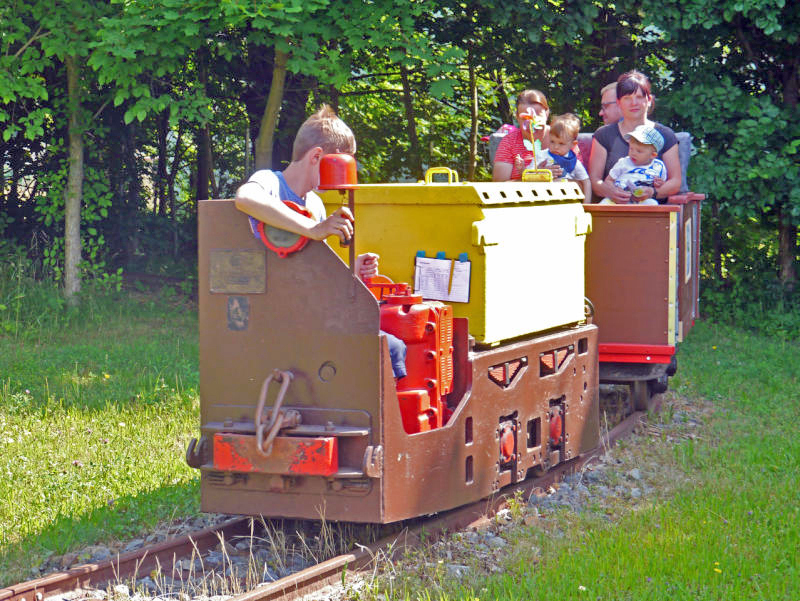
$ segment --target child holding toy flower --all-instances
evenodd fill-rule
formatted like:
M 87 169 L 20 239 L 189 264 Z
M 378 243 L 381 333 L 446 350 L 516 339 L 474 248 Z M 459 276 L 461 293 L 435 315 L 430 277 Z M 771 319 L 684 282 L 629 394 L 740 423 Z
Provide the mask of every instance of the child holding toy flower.
M 581 124 L 579 119 L 572 112 L 552 117 L 550 124 L 550 147 L 541 151 L 537 150 L 535 154 L 538 165 L 532 161 L 527 165 L 527 169 L 550 168 L 555 165 L 561 168 L 563 172 L 560 178 L 554 177 L 554 181 L 568 180 L 579 183 L 584 193 L 585 201 L 589 202 L 591 198 L 591 183 L 587 172 L 574 150 Z
M 549 115 L 549 106 L 545 96 L 540 90 L 530 89 L 522 92 L 518 95 L 516 104 L 518 127 L 513 129 L 500 141 L 494 159 L 492 179 L 498 181 L 520 180 L 524 165 L 529 163 L 534 157 L 533 148 L 529 148 L 532 130 L 534 140 L 539 140 L 542 149 L 548 149 L 550 145 L 550 129 L 547 123 Z M 553 173 L 554 178 L 562 176 L 562 170 L 557 166 L 549 167 Z M 524 144 L 527 139 L 528 145 Z

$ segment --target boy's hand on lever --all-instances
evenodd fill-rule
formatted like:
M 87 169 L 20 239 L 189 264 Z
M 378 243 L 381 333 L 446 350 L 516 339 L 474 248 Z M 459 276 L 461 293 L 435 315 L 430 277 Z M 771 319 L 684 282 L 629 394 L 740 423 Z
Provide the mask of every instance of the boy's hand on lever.
M 322 240 L 332 235 L 338 236 L 342 242 L 347 242 L 353 237 L 353 217 L 347 207 L 340 207 L 328 217 L 314 226 L 309 233 L 309 237 L 315 240 Z
M 379 255 L 372 253 L 365 253 L 360 255 L 356 259 L 356 267 L 355 271 L 359 276 L 363 280 L 374 277 L 378 275 L 378 263 Z

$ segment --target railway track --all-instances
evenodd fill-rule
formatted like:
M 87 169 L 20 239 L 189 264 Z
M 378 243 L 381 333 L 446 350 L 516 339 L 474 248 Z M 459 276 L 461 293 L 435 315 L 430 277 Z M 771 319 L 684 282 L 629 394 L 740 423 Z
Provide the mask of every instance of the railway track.
M 390 526 L 391 532 L 373 543 L 305 568 L 236 596 L 234 601 L 266 601 L 297 598 L 339 580 L 344 571 L 357 571 L 370 565 L 381 553 L 393 555 L 418 546 L 424 537 L 427 542 L 445 532 L 457 531 L 470 527 L 478 527 L 506 505 L 508 499 L 519 494 L 530 495 L 537 489 L 547 489 L 568 474 L 578 471 L 617 441 L 629 435 L 644 420 L 645 412 L 638 411 L 630 414 L 602 437 L 602 445 L 578 458 L 556 466 L 544 475 L 506 488 L 499 495 L 427 518 L 422 518 L 404 523 L 401 530 Z M 253 519 L 246 517 L 230 519 L 219 525 L 120 555 L 111 560 L 87 564 L 37 579 L 0 589 L 0 601 L 41 601 L 57 595 L 65 596 L 82 589 L 97 589 L 111 582 L 124 582 L 138 575 L 151 573 L 156 569 L 170 574 L 181 570 L 180 563 L 188 558 L 195 558 L 220 546 L 222 542 L 253 536 Z M 655 396 L 654 410 L 660 407 L 660 396 Z

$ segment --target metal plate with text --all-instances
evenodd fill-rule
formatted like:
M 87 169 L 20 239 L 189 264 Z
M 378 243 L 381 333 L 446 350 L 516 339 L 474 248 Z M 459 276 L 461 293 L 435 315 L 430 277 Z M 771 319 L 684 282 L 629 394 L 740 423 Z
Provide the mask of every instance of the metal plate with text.
M 212 249 L 210 253 L 210 292 L 215 293 L 240 294 L 262 294 L 266 292 L 266 253 L 262 250 L 240 250 Z

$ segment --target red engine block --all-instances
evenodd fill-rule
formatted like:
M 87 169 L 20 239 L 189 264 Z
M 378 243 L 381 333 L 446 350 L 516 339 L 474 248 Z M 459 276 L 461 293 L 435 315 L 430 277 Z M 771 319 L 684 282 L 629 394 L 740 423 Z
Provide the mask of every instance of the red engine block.
M 436 301 L 423 302 L 421 296 L 405 293 L 384 296 L 381 308 L 381 329 L 403 340 L 407 347 L 406 367 L 408 375 L 398 381 L 397 388 L 404 429 L 408 434 L 431 430 L 443 426 L 447 417 L 444 396 L 451 392 L 453 379 L 453 329 L 452 306 Z

